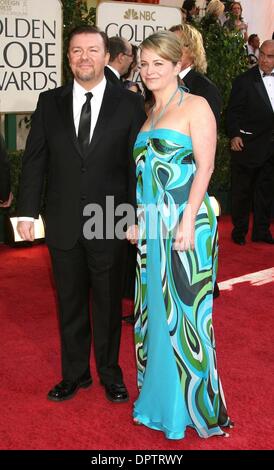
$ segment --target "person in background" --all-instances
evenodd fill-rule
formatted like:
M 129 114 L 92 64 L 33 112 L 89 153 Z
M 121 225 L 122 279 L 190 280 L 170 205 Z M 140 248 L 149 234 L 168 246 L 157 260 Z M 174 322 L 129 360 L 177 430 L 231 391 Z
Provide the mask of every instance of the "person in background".
M 127 253 L 125 263 L 124 287 L 123 290 L 123 298 L 130 299 L 132 302 L 134 299 L 135 278 L 136 272 L 136 260 L 137 254 L 135 245 L 128 244 L 127 249 Z M 127 73 L 122 77 L 123 83 L 124 88 L 137 93 L 142 94 L 142 90 L 137 82 L 133 80 L 135 74 L 138 69 L 138 46 L 132 45 L 133 62 L 131 64 Z M 126 315 L 123 315 L 122 319 L 126 322 L 130 324 L 134 324 L 134 313 L 132 307 L 132 311 Z
M 112 84 L 133 91 L 138 91 L 139 85 L 131 80 L 126 80 L 125 77 L 132 77 L 134 70 L 137 65 L 137 47 L 131 44 L 125 39 L 121 37 L 115 36 L 110 38 L 109 39 L 109 51 L 110 57 L 108 65 L 105 68 L 105 75 Z M 136 257 L 136 249 L 132 246 L 129 243 L 126 249 L 124 274 L 122 294 L 123 298 L 132 299 L 134 298 L 134 293 Z M 133 315 L 129 314 L 122 317 L 127 323 L 133 323 Z
M 230 138 L 231 152 L 231 184 L 232 202 L 231 213 L 233 225 L 232 240 L 239 245 L 245 245 L 249 226 L 249 216 L 251 207 L 253 207 L 252 241 L 273 244 L 274 240 L 270 230 L 271 212 L 273 198 L 274 178 L 274 51 L 274 40 L 267 40 L 261 45 L 259 53 L 258 64 L 236 78 L 233 84 L 227 110 L 227 133 Z
M 201 19 L 201 24 L 205 30 L 209 28 L 211 24 L 217 24 L 221 26 L 223 24 L 222 23 L 221 19 L 224 12 L 225 7 L 222 1 L 218 0 L 211 0 L 208 4 L 206 10 L 205 16 Z
M 248 42 L 246 46 L 247 50 L 248 59 L 249 65 L 250 68 L 258 63 L 260 40 L 257 34 L 251 34 L 248 39 Z
M 196 5 L 196 0 L 184 0 L 182 7 L 183 12 L 187 13 L 186 14 L 186 20 L 184 20 L 188 23 L 192 23 L 195 22 L 195 16 L 196 18 L 199 14 L 199 9 Z
M 204 75 L 207 69 L 206 53 L 204 49 L 202 35 L 194 26 L 187 24 L 174 26 L 170 29 L 179 38 L 182 50 L 181 66 L 182 68 L 179 76 L 184 84 L 192 94 L 200 96 L 206 99 L 215 117 L 216 120 L 217 130 L 220 124 L 222 104 L 221 94 L 215 84 Z M 216 280 L 214 286 L 214 298 L 217 298 L 220 294 L 219 288 Z
M 181 44 L 182 53 L 181 62 L 181 70 L 179 76 L 185 86 L 189 89 L 190 93 L 204 97 L 208 102 L 214 114 L 218 128 L 220 123 L 222 103 L 220 92 L 214 83 L 205 75 L 207 68 L 206 56 L 201 33 L 192 25 L 186 24 L 172 26 L 169 30 L 176 34 Z
M 4 140 L 0 133 L 0 208 L 8 208 L 12 204 L 13 196 L 10 190 L 10 167 Z
M 203 43 L 203 39 L 201 34 L 194 26 L 187 24 L 172 26 L 169 30 L 176 34 L 180 42 L 182 50 L 181 65 L 182 68 L 179 76 L 184 86 L 186 86 L 190 92 L 195 95 L 201 96 L 206 99 L 215 117 L 216 120 L 217 130 L 220 124 L 222 105 L 222 99 L 219 91 L 215 84 L 205 76 L 205 74 L 207 67 L 206 55 Z M 220 291 L 216 280 L 215 282 L 213 294 L 215 298 L 219 297 Z
M 71 399 L 80 389 L 89 387 L 92 383 L 90 368 L 91 336 L 93 340 L 96 364 L 99 378 L 108 400 L 115 403 L 122 403 L 129 399 L 119 362 L 119 351 L 121 331 L 122 287 L 125 250 L 127 243 L 121 229 L 119 233 L 115 230 L 120 219 L 116 209 L 126 204 L 128 208 L 136 206 L 136 175 L 131 156 L 135 138 L 145 119 L 145 114 L 141 97 L 107 81 L 104 75 L 104 69 L 109 59 L 107 35 L 94 26 L 84 25 L 76 28 L 69 35 L 67 56 L 74 79 L 72 83 L 41 93 L 33 116 L 23 161 L 18 208 L 18 231 L 23 240 L 33 241 L 34 219 L 38 217 L 43 182 L 47 173 L 46 215 L 46 240 L 51 257 L 58 298 L 61 340 L 62 380 L 49 391 L 48 399 L 55 402 Z M 92 336 L 90 316 L 90 285 L 92 290 Z M 114 218 L 106 217 L 110 210 Z
M 138 48 L 136 45 L 132 45 L 132 50 L 133 60 L 129 68 L 127 73 L 122 76 L 123 84 L 124 88 L 128 89 L 128 90 L 142 94 L 142 91 L 139 85 L 135 80 L 134 82 L 134 77 L 136 73 L 138 70 Z
M 195 429 L 200 437 L 227 436 L 225 428 L 232 425 L 227 413 L 223 392 L 217 368 L 214 335 L 212 325 L 213 288 L 217 255 L 217 223 L 206 191 L 213 170 L 216 144 L 216 120 L 205 98 L 185 92 L 179 85 L 179 75 L 181 68 L 181 45 L 177 37 L 169 31 L 160 31 L 145 39 L 141 45 L 140 75 L 143 81 L 154 95 L 154 104 L 137 138 L 134 149 L 134 159 L 136 163 L 137 181 L 138 226 L 129 227 L 127 238 L 138 246 L 138 264 L 135 300 L 135 332 L 139 395 L 134 405 L 134 422 L 162 432 L 169 439 L 182 439 L 188 427 Z
M 110 56 L 108 65 L 105 68 L 105 74 L 106 78 L 114 84 L 118 85 L 123 87 L 123 81 L 121 77 L 127 73 L 133 61 L 134 57 L 132 50 L 132 45 L 125 39 L 121 37 L 116 36 L 109 38 L 109 54 Z
M 232 17 L 225 21 L 223 26 L 230 30 L 231 31 L 235 30 L 239 31 L 242 35 L 245 42 L 247 42 L 248 38 L 248 26 L 244 21 L 242 15 L 242 7 L 240 2 L 234 1 L 230 4 L 230 8 L 229 12 L 231 16 Z

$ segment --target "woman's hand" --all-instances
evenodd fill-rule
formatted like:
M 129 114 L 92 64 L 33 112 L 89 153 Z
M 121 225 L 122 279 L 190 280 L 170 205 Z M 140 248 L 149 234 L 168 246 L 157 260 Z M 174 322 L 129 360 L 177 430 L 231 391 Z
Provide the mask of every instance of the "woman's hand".
M 181 251 L 194 250 L 195 244 L 195 221 L 193 221 L 189 218 L 190 217 L 186 218 L 183 217 L 181 221 L 177 230 L 175 240 L 173 246 L 173 248 L 177 251 Z
M 138 240 L 138 226 L 136 225 L 132 225 L 127 229 L 126 236 L 127 239 L 132 245 L 137 244 Z

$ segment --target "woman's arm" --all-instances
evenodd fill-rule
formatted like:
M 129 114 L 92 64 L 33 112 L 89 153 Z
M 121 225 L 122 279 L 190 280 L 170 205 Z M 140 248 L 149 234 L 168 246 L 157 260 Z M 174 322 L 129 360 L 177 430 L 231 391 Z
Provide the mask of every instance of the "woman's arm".
M 214 169 L 214 162 L 216 147 L 217 132 L 216 129 L 216 121 L 210 107 L 205 99 L 201 97 L 195 97 L 189 106 L 190 120 L 189 118 L 190 130 L 190 135 L 192 139 L 193 151 L 197 169 L 192 184 L 187 205 L 184 211 L 183 216 L 178 229 L 174 246 L 175 249 L 182 250 L 194 249 L 194 234 L 195 220 L 200 207 L 204 199 L 212 173 Z

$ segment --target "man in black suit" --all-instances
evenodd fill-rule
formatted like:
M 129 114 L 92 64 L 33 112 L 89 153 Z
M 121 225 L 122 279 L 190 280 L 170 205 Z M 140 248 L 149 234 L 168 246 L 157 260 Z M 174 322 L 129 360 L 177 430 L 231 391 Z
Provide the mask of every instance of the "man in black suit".
M 201 34 L 194 26 L 187 24 L 180 24 L 170 28 L 170 30 L 176 34 L 182 45 L 182 68 L 179 75 L 182 81 L 183 85 L 187 87 L 190 93 L 204 97 L 207 101 L 211 108 L 216 120 L 217 126 L 218 128 L 220 122 L 222 102 L 221 96 L 219 91 L 215 84 L 207 77 L 205 75 L 207 67 L 206 56 Z
M 0 133 L 0 207 L 5 208 L 10 207 L 13 197 L 10 191 L 10 168 L 7 154 L 5 146 L 4 139 Z
M 274 240 L 270 232 L 271 210 L 273 198 L 274 176 L 274 100 L 273 92 L 274 86 L 274 40 L 267 40 L 260 46 L 258 65 L 237 77 L 233 84 L 227 111 L 227 125 L 228 135 L 231 140 L 232 204 L 232 220 L 234 227 L 232 233 L 232 240 L 239 245 L 244 245 L 249 223 L 249 214 L 252 203 L 254 217 L 253 222 L 252 239 L 255 243 L 260 241 L 273 244 Z
M 217 128 L 218 128 L 220 124 L 222 101 L 219 91 L 215 84 L 204 75 L 206 71 L 207 66 L 205 50 L 203 44 L 203 40 L 201 34 L 194 26 L 187 24 L 180 24 L 170 28 L 171 31 L 175 33 L 181 42 L 182 50 L 182 68 L 179 76 L 182 80 L 182 84 L 189 90 L 189 92 L 195 95 L 201 96 L 206 99 L 215 117 Z M 220 294 L 217 282 L 215 282 L 213 294 L 214 298 L 217 298 Z
M 132 51 L 132 47 L 130 43 L 126 39 L 116 36 L 109 38 L 109 52 L 110 56 L 108 65 L 105 68 L 105 74 L 106 78 L 114 84 L 119 86 L 123 86 L 123 83 L 121 77 L 127 73 L 132 62 L 134 57 Z
M 132 151 L 136 136 L 146 117 L 139 96 L 109 83 L 104 76 L 104 70 L 109 58 L 107 36 L 95 27 L 82 25 L 71 32 L 68 44 L 68 58 L 75 82 L 41 94 L 32 121 L 32 125 L 24 155 L 19 203 L 19 216 L 18 231 L 24 240 L 33 240 L 33 222 L 25 219 L 38 217 L 43 179 L 47 170 L 46 238 L 52 261 L 58 296 L 60 318 L 63 380 L 48 393 L 49 400 L 58 401 L 72 398 L 79 389 L 91 386 L 90 361 L 91 333 L 89 311 L 89 286 L 92 285 L 92 321 L 95 358 L 100 381 L 104 385 L 107 398 L 113 402 L 123 402 L 128 400 L 128 394 L 118 362 L 121 328 L 121 305 L 122 273 L 124 250 L 127 242 L 116 232 L 118 217 L 114 218 L 124 202 L 135 206 L 135 166 L 132 155 Z

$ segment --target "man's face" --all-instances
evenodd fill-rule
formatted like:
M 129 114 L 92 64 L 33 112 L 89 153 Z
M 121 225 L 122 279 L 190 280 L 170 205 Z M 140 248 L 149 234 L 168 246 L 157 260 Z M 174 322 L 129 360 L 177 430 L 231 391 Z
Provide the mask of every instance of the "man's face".
M 105 50 L 103 38 L 97 33 L 81 33 L 72 37 L 69 47 L 68 54 L 68 58 L 71 70 L 77 82 L 87 90 L 95 86 L 103 79 L 104 73 L 104 68 L 109 59 L 109 55 Z
M 258 36 L 257 36 L 253 38 L 252 44 L 251 44 L 254 49 L 258 49 L 260 45 L 260 40 Z
M 258 63 L 259 67 L 263 72 L 268 73 L 266 74 L 271 73 L 274 68 L 274 41 L 271 41 L 271 42 L 263 44 L 260 49 Z
M 193 64 L 193 60 L 188 46 L 182 46 L 182 51 L 181 62 L 182 66 L 181 70 L 185 70 L 185 69 Z
M 123 75 L 127 73 L 133 61 L 132 47 L 130 43 L 126 41 L 125 42 L 126 49 L 125 53 L 121 53 L 121 67 L 120 74 Z

